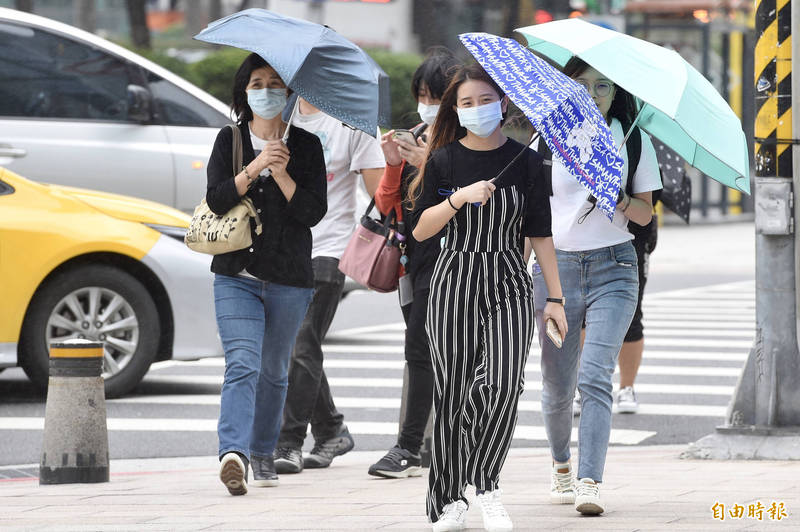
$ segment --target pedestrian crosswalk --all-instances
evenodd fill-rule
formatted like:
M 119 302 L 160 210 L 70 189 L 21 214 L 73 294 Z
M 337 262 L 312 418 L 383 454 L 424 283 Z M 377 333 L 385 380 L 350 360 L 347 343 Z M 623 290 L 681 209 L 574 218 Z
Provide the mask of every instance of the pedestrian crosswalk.
M 646 350 L 636 385 L 641 408 L 636 416 L 615 416 L 611 442 L 617 444 L 660 443 L 659 433 L 668 431 L 682 420 L 686 428 L 699 427 L 702 436 L 724 419 L 727 405 L 753 340 L 755 325 L 755 285 L 752 281 L 647 294 L 644 303 Z M 404 367 L 403 355 L 404 323 L 390 323 L 336 331 L 328 335 L 324 349 L 326 373 L 338 407 L 345 415 L 351 432 L 355 434 L 385 436 L 388 445 L 396 434 Z M 526 387 L 520 403 L 520 419 L 514 439 L 521 444 L 545 445 L 546 437 L 541 420 L 539 354 L 538 344 L 533 345 L 526 368 Z M 184 363 L 160 363 L 146 379 L 150 382 L 199 383 L 221 386 L 224 360 L 210 359 L 193 363 L 203 374 L 173 375 L 170 369 Z M 190 395 L 186 396 L 144 396 L 117 400 L 121 403 L 203 404 L 218 407 L 219 397 L 215 395 Z M 687 433 L 682 436 L 689 442 L 694 436 Z
M 727 405 L 755 335 L 755 282 L 747 281 L 647 294 L 644 301 L 645 353 L 635 387 L 641 405 L 637 415 L 614 415 L 611 444 L 622 445 L 690 442 L 710 432 L 725 419 Z M 405 334 L 403 322 L 339 330 L 329 334 L 324 347 L 326 372 L 336 403 L 362 450 L 387 448 L 393 444 L 397 432 L 404 372 L 403 345 Z M 219 390 L 223 380 L 224 360 L 219 358 L 187 362 L 160 362 L 153 365 L 137 395 L 108 401 L 108 427 L 111 432 L 158 432 L 215 433 L 219 404 Z M 540 403 L 541 387 L 538 346 L 535 341 L 527 361 L 525 390 L 520 401 L 519 420 L 514 439 L 514 445 L 546 446 Z M 43 425 L 43 417 L 0 417 L 0 430 L 40 430 Z

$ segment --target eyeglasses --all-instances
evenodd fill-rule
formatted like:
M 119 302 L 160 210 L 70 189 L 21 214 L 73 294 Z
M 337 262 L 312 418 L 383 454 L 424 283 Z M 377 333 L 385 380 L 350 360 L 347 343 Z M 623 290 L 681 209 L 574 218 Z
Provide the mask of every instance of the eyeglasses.
M 585 80 L 576 80 L 580 85 L 584 87 L 587 91 L 592 92 L 592 88 L 594 93 L 597 97 L 604 97 L 609 95 L 614 84 L 608 81 L 598 81 L 591 85 Z

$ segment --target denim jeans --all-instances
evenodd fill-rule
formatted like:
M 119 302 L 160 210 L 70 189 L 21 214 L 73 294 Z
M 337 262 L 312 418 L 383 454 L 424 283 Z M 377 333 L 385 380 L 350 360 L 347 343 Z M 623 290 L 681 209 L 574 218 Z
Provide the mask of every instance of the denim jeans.
M 215 307 L 218 326 L 225 354 L 225 370 L 218 427 L 219 456 L 235 450 L 249 459 L 253 456 L 262 457 L 271 456 L 278 437 L 287 387 L 288 365 L 297 332 L 313 295 L 313 289 L 289 286 L 252 279 L 216 274 L 214 282 Z
M 335 315 L 343 291 L 345 275 L 338 269 L 339 260 L 331 257 L 315 257 L 312 261 L 314 276 L 314 295 L 299 331 L 289 370 L 289 384 L 278 447 L 302 448 L 310 422 L 313 436 L 316 442 L 322 442 L 336 436 L 342 428 L 343 416 L 335 407 L 323 366 L 322 342 Z
M 560 350 L 544 335 L 543 312 L 547 290 L 538 263 L 534 265 L 534 303 L 541 348 L 542 392 L 542 412 L 553 459 L 557 462 L 569 461 L 572 424 L 572 405 L 576 384 L 581 396 L 581 413 L 578 438 L 579 459 L 578 478 L 590 478 L 601 483 L 611 428 L 612 380 L 619 352 L 636 307 L 638 291 L 637 257 L 633 245 L 627 242 L 615 246 L 579 252 L 557 251 L 558 267 L 563 293 L 566 299 L 565 308 L 569 331 Z M 581 352 L 581 329 L 585 318 L 586 338 Z

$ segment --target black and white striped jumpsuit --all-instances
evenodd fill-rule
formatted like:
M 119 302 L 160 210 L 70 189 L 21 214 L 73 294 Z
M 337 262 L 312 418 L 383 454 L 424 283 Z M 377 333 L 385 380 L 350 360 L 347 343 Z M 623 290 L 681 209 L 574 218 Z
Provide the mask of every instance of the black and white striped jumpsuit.
M 426 328 L 428 333 L 435 376 L 433 447 L 426 510 L 431 521 L 435 523 L 446 504 L 461 499 L 466 501 L 464 491 L 468 483 L 487 491 L 496 489 L 501 469 L 509 449 L 517 418 L 517 404 L 524 387 L 524 368 L 534 331 L 534 318 L 532 281 L 526 270 L 523 254 L 523 217 L 526 205 L 524 192 L 518 185 L 506 186 L 501 185 L 484 206 L 465 205 L 445 226 L 442 248 L 432 276 Z

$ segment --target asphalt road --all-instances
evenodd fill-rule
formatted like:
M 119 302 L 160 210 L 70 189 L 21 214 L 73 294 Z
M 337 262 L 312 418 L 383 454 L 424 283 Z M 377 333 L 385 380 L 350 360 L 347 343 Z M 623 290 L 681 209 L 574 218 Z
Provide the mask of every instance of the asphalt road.
M 712 431 L 723 419 L 724 411 L 753 338 L 755 318 L 753 224 L 728 224 L 663 228 L 652 261 L 645 308 L 647 343 L 645 360 L 636 385 L 642 410 L 636 415 L 614 415 L 611 445 L 642 445 L 688 443 Z M 395 294 L 377 294 L 357 290 L 342 301 L 326 345 L 327 373 L 338 405 L 355 436 L 358 450 L 386 449 L 394 443 L 402 379 L 402 319 Z M 215 429 L 223 367 L 221 358 L 189 363 L 157 363 L 134 394 L 121 400 L 107 400 L 110 458 L 125 458 L 214 455 L 218 447 Z M 40 459 L 44 398 L 36 393 L 18 368 L 0 373 L 0 465 L 33 464 Z M 535 345 L 528 360 L 525 388 L 514 446 L 546 446 L 539 404 L 538 349 Z

